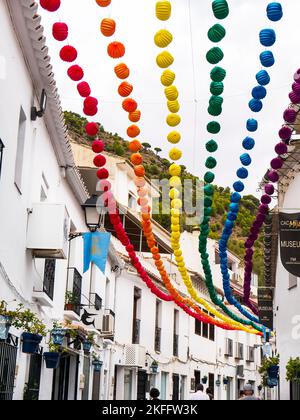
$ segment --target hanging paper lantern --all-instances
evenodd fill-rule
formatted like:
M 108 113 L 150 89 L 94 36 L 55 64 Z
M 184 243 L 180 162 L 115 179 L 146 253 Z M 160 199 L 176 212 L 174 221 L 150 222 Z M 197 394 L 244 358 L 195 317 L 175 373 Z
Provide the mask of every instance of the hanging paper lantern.
M 276 158 L 271 161 L 271 165 L 272 169 L 277 170 L 282 168 L 284 162 L 282 158 L 278 157 L 279 158 Z
M 138 122 L 139 121 L 140 121 L 141 116 L 141 112 L 139 110 L 135 110 L 137 111 L 131 112 L 129 114 L 129 120 L 134 123 Z
M 208 34 L 208 38 L 209 38 L 211 42 L 217 43 L 221 41 L 226 35 L 226 31 L 224 27 L 218 23 L 211 28 L 209 29 Z
M 297 93 L 295 94 L 300 94 L 300 83 L 296 82 L 294 84 L 293 82 L 292 88 L 293 92 Z
M 86 130 L 87 135 L 92 136 L 90 137 L 96 136 L 99 130 L 99 127 L 97 123 L 91 122 L 89 123 L 87 123 L 85 127 L 85 132 Z
M 174 148 L 170 150 L 169 155 L 170 159 L 176 161 L 182 158 L 182 152 L 181 150 L 177 148 Z
M 263 107 L 263 103 L 259 100 L 255 99 L 252 99 L 249 103 L 249 108 L 254 112 L 259 112 L 261 111 Z
M 246 179 L 247 178 L 249 174 L 247 169 L 245 168 L 240 168 L 239 170 L 238 168 L 237 174 L 238 178 L 242 179 Z
M 247 124 L 247 129 L 249 132 L 253 132 L 257 131 L 258 127 L 258 123 L 257 120 L 253 119 L 248 119 Z
M 210 158 L 207 158 L 205 165 L 208 169 L 212 169 L 216 167 L 217 166 L 217 162 L 215 158 L 212 157 L 208 157 Z
M 100 154 L 96 156 L 95 157 L 93 161 L 95 166 L 99 168 L 105 166 L 106 162 L 106 160 L 105 156 L 104 156 Z
M 179 143 L 181 139 L 181 134 L 177 131 L 173 131 L 169 133 L 167 139 L 170 143 L 175 144 Z
M 266 185 L 265 186 L 265 191 L 267 195 L 272 196 L 274 194 L 275 190 L 274 186 L 272 184 L 268 184 Z
M 180 105 L 178 101 L 176 100 L 172 101 L 168 101 L 167 104 L 168 108 L 171 113 L 175 113 L 179 112 L 180 108 Z
M 289 127 L 285 126 L 280 129 L 279 134 L 280 139 L 284 141 L 289 141 L 291 138 L 294 130 Z
M 217 96 L 221 95 L 224 91 L 224 84 L 221 82 L 212 82 L 210 86 L 210 91 L 212 95 Z
M 269 171 L 268 175 L 268 179 L 272 182 L 275 183 L 279 181 L 279 175 L 277 171 Z
M 270 67 L 274 65 L 275 61 L 275 59 L 273 53 L 270 51 L 265 51 L 260 54 L 260 58 L 261 64 L 265 67 Z
M 144 177 L 145 175 L 145 168 L 141 165 L 137 165 L 139 166 L 135 166 L 134 171 L 136 176 L 139 177 Z
M 173 41 L 173 37 L 171 33 L 167 30 L 164 29 L 157 32 L 154 38 L 154 41 L 157 47 L 158 46 L 160 48 L 165 48 Z
M 119 95 L 123 97 L 127 97 L 131 94 L 133 90 L 133 86 L 127 82 L 122 82 L 119 87 L 118 90 Z
M 98 102 L 97 98 L 95 98 L 90 96 L 88 97 L 84 100 L 84 106 L 86 109 L 93 108 L 97 107 L 98 103 Z
M 213 47 L 213 48 L 209 50 L 206 56 L 207 61 L 211 64 L 217 64 L 224 59 L 224 54 L 222 50 L 218 47 Z
M 218 149 L 218 145 L 216 141 L 214 140 L 210 140 L 210 141 L 206 143 L 206 150 L 211 153 L 213 153 L 217 151 Z
M 276 34 L 274 30 L 272 29 L 264 29 L 260 32 L 259 36 L 260 38 L 260 42 L 263 46 L 268 47 L 273 46 L 276 41 Z
M 286 122 L 292 124 L 296 121 L 297 116 L 297 112 L 294 109 L 290 108 L 284 112 L 284 113 L 283 117 Z
M 164 51 L 158 55 L 156 60 L 157 64 L 160 68 L 167 68 L 173 64 L 174 60 L 173 56 L 167 51 Z
M 204 181 L 207 183 L 212 183 L 214 181 L 215 177 L 215 175 L 211 172 L 207 172 L 204 177 Z
M 136 101 L 130 98 L 123 100 L 122 106 L 125 111 L 129 113 L 137 110 L 138 105 Z
M 131 138 L 133 138 L 139 136 L 140 132 L 140 131 L 139 127 L 135 125 L 131 125 L 127 130 L 127 135 Z
M 212 96 L 209 101 L 209 105 L 212 107 L 218 107 L 222 106 L 224 101 L 222 97 L 220 96 Z
M 114 59 L 118 59 L 124 56 L 125 54 L 125 46 L 121 43 L 116 41 L 111 43 L 110 43 L 107 48 L 108 55 L 112 58 Z
M 264 205 L 269 205 L 271 203 L 272 199 L 269 195 L 265 194 L 261 197 L 261 203 L 266 204 Z
M 96 0 L 96 3 L 101 7 L 106 7 L 110 5 L 111 4 L 111 0 Z
M 265 98 L 267 94 L 267 90 L 262 86 L 256 86 L 252 91 L 252 95 L 254 99 L 263 99 Z
M 255 142 L 253 138 L 247 137 L 243 140 L 243 145 L 244 149 L 248 150 L 252 150 L 254 148 L 255 144 Z
M 41 7 L 50 12 L 54 12 L 58 10 L 59 9 L 61 5 L 61 1 L 59 0 L 40 0 L 40 3 Z
M 84 77 L 84 73 L 82 68 L 80 66 L 76 65 L 69 67 L 67 74 L 68 72 L 68 76 L 72 79 L 71 80 L 75 81 L 79 81 Z
M 214 1 L 213 2 L 212 7 L 214 15 L 216 18 L 221 20 L 227 18 L 229 14 L 229 8 L 228 4 L 226 0 L 216 0 Z
M 178 89 L 174 86 L 170 86 L 165 89 L 165 94 L 166 98 L 170 101 L 176 101 L 179 95 Z
M 245 188 L 244 184 L 240 181 L 238 181 L 234 183 L 233 186 L 234 190 L 239 193 L 243 191 Z M 234 217 L 234 220 L 236 220 L 236 214 Z
M 95 140 L 92 144 L 92 149 L 94 153 L 102 153 L 104 150 L 104 145 L 103 141 L 99 140 Z
M 88 116 L 95 116 L 98 112 L 98 108 L 96 107 L 92 108 L 85 108 L 83 109 L 83 113 Z
M 170 70 L 165 70 L 162 75 L 161 78 L 161 83 L 164 84 L 162 85 L 167 87 L 172 85 L 175 80 L 175 73 Z
M 142 147 L 141 143 L 137 140 L 134 140 L 130 142 L 128 147 L 131 152 L 135 153 L 139 152 L 142 148 Z
M 283 13 L 282 6 L 280 3 L 276 2 L 271 2 L 267 7 L 267 15 L 269 19 L 270 20 L 274 22 L 280 21 L 283 16 Z
M 257 82 L 262 86 L 265 86 L 269 84 L 271 79 L 267 71 L 265 70 L 261 70 L 261 71 L 257 73 L 256 78 Z
M 209 106 L 208 111 L 208 112 L 210 115 L 215 117 L 221 115 L 222 113 L 222 107 L 220 106 Z
M 180 165 L 176 164 L 172 164 L 169 168 L 169 174 L 172 176 L 180 176 L 182 171 L 182 169 Z
M 241 155 L 240 159 L 241 163 L 245 166 L 249 166 L 252 162 L 252 160 L 249 154 L 248 153 L 244 153 L 246 154 Z
M 73 47 L 69 45 L 67 45 L 62 48 L 60 52 L 60 57 L 63 61 L 68 62 L 72 62 L 76 60 L 77 58 L 77 50 Z
M 290 93 L 289 96 L 290 99 L 293 104 L 299 104 L 300 102 L 300 95 L 296 93 L 294 91 Z
M 101 180 L 109 178 L 109 173 L 107 169 L 103 168 L 102 168 L 98 170 L 97 173 L 97 177 Z
M 138 153 L 134 153 L 136 154 L 132 154 L 132 155 L 130 159 L 131 159 L 131 163 L 134 165 L 141 165 L 142 161 L 143 163 L 143 157 Z
M 275 152 L 279 155 L 283 155 L 287 153 L 288 151 L 288 147 L 285 143 L 281 142 L 279 143 L 275 146 Z
M 102 20 L 100 29 L 102 34 L 107 37 L 111 37 L 115 33 L 116 29 L 116 22 L 112 19 L 106 18 Z
M 170 18 L 172 9 L 171 3 L 168 1 L 160 1 L 156 3 L 156 16 L 159 20 L 164 21 L 168 20 Z
M 122 63 L 116 66 L 114 70 L 117 77 L 123 80 L 129 77 L 130 73 L 130 71 L 126 64 Z
M 221 82 L 225 79 L 226 75 L 226 71 L 222 68 L 217 66 L 213 68 L 210 74 L 211 78 L 214 82 Z
M 90 96 L 91 92 L 91 90 L 89 84 L 86 82 L 82 82 L 77 85 L 77 89 L 81 97 L 86 97 Z
M 213 122 L 208 123 L 207 127 L 207 131 L 212 134 L 218 134 L 220 132 L 221 128 L 220 124 L 217 122 L 215 121 L 211 121 Z
M 59 41 L 63 41 L 67 39 L 68 35 L 68 25 L 64 23 L 60 22 L 58 22 L 53 24 L 52 33 L 55 40 Z
M 298 69 L 294 75 L 294 79 L 296 83 L 297 82 L 300 83 L 300 69 Z
M 172 127 L 174 127 L 180 124 L 181 120 L 181 117 L 177 114 L 169 114 L 166 120 L 167 124 Z

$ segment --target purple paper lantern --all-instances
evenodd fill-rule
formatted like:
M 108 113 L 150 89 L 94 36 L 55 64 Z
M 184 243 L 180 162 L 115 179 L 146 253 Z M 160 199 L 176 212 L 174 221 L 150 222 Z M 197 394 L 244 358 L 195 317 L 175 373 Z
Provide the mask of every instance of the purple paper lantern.
M 298 82 L 293 83 L 292 88 L 293 92 L 297 93 L 295 94 L 300 94 L 300 81 Z
M 266 215 L 268 213 L 269 209 L 267 205 L 261 204 L 259 207 L 259 212 L 260 214 L 264 214 Z
M 274 183 L 278 182 L 280 177 L 279 176 L 278 172 L 276 171 L 271 171 L 268 173 L 268 177 L 270 181 Z
M 282 142 L 280 143 L 278 143 L 275 147 L 275 152 L 279 155 L 283 155 L 287 153 L 288 152 L 288 148 L 286 144 Z
M 295 104 L 299 104 L 300 102 L 300 94 L 298 94 L 293 91 L 289 94 L 289 97 L 292 103 Z
M 280 129 L 279 133 L 279 137 L 284 141 L 289 141 L 291 139 L 293 132 L 293 131 L 290 127 L 284 126 Z
M 265 194 L 261 197 L 261 202 L 264 204 L 269 205 L 271 203 L 272 199 L 269 195 Z M 261 214 L 262 217 L 264 217 L 266 216 Z M 258 217 L 259 217 L 258 215 L 257 220 L 259 220 Z
M 282 158 L 278 157 L 276 158 L 275 158 L 271 161 L 271 165 L 272 169 L 277 170 L 282 168 L 283 164 L 284 163 Z
M 294 77 L 295 82 L 299 82 L 300 84 L 300 69 L 298 69 L 295 74 Z
M 283 115 L 284 120 L 288 123 L 292 123 L 291 124 L 295 122 L 297 117 L 297 113 L 294 109 L 290 108 L 287 108 Z
M 267 184 L 265 187 L 265 191 L 267 195 L 272 196 L 274 194 L 275 190 L 275 189 L 273 184 Z

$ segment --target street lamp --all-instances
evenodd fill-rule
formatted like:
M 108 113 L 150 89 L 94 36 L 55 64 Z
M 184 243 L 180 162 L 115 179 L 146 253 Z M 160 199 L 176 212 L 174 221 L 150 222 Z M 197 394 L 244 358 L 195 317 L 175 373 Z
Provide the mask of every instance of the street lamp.
M 85 212 L 85 221 L 87 226 L 91 232 L 95 232 L 100 228 L 101 224 L 101 220 L 103 213 L 104 205 L 100 203 L 99 196 L 95 195 L 92 195 L 82 206 Z

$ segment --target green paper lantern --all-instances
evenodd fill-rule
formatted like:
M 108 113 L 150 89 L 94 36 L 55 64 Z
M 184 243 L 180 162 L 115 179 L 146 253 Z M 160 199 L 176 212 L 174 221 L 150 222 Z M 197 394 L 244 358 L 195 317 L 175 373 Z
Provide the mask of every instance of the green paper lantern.
M 204 177 L 204 181 L 209 184 L 211 184 L 215 179 L 215 175 L 211 172 L 207 172 Z
M 217 43 L 221 41 L 226 35 L 226 31 L 224 27 L 222 25 L 218 24 L 217 24 L 210 28 L 208 32 L 208 37 L 211 42 Z
M 229 8 L 228 4 L 226 0 L 216 0 L 214 1 L 213 2 L 212 7 L 214 15 L 216 18 L 221 20 L 227 18 L 229 14 Z
M 210 91 L 212 95 L 217 96 L 221 95 L 224 91 L 224 84 L 221 82 L 212 82 L 210 86 Z
M 218 149 L 218 145 L 216 141 L 214 140 L 210 140 L 210 141 L 206 143 L 206 150 L 211 153 L 213 153 L 217 151 Z
M 209 105 L 212 107 L 221 107 L 223 104 L 224 100 L 221 96 L 217 96 L 213 95 L 213 97 L 212 95 L 209 101 Z
M 205 208 L 204 211 L 204 216 L 209 217 L 210 217 L 212 213 L 212 209 L 210 208 Z
M 218 47 L 213 47 L 213 48 L 209 50 L 206 56 L 207 61 L 211 64 L 217 64 L 224 59 L 224 54 L 222 50 Z
M 204 187 L 204 191 L 207 196 L 212 196 L 214 194 L 214 190 L 213 186 L 209 185 L 207 185 Z M 204 223 L 209 223 L 210 219 L 206 217 L 205 219 L 204 217 Z
M 208 111 L 208 113 L 212 116 L 217 117 L 215 116 L 220 116 L 222 113 L 222 107 L 220 106 L 209 106 Z
M 217 134 L 221 131 L 221 127 L 219 123 L 215 121 L 211 121 L 213 122 L 208 123 L 207 127 L 207 131 L 212 134 Z
M 205 164 L 207 168 L 212 169 L 216 167 L 217 166 L 217 162 L 215 158 L 211 157 L 210 157 L 206 160 L 206 164 Z
M 213 68 L 210 74 L 212 81 L 217 82 L 221 82 L 225 79 L 226 75 L 226 70 L 218 66 L 217 66 Z

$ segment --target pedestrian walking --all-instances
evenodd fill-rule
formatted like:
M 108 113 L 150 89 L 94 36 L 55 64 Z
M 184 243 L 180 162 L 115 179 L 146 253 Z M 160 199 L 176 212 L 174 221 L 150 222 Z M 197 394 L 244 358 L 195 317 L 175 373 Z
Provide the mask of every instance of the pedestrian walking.
M 251 384 L 247 384 L 244 386 L 243 393 L 244 391 L 244 396 L 238 400 L 253 400 L 260 401 L 260 398 L 256 397 L 254 394 L 254 390 Z
M 198 384 L 196 390 L 196 392 L 190 395 L 190 400 L 208 400 L 210 399 L 208 395 L 204 392 L 204 388 L 202 384 Z

